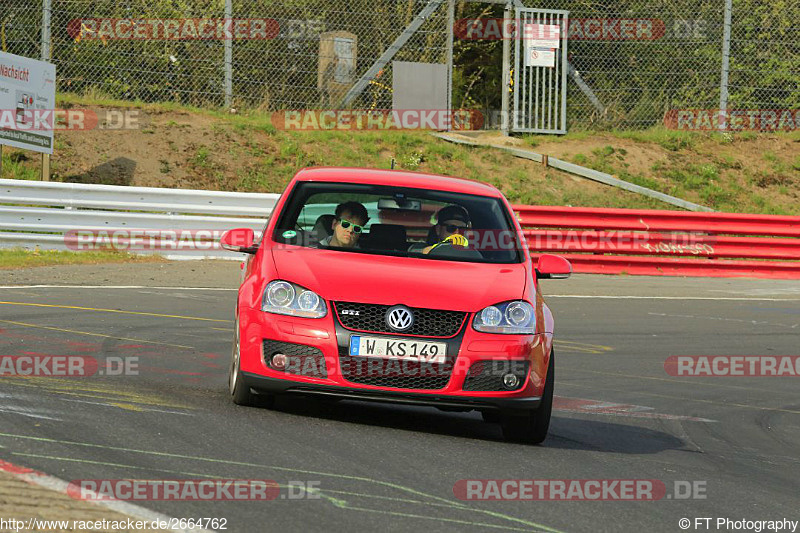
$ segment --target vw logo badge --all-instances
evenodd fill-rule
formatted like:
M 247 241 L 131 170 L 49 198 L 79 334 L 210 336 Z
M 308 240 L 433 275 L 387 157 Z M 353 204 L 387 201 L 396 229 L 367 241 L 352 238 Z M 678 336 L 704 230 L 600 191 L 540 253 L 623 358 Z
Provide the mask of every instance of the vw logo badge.
M 386 314 L 386 323 L 392 330 L 400 332 L 409 330 L 413 325 L 414 319 L 413 314 L 410 309 L 402 305 L 390 307 Z

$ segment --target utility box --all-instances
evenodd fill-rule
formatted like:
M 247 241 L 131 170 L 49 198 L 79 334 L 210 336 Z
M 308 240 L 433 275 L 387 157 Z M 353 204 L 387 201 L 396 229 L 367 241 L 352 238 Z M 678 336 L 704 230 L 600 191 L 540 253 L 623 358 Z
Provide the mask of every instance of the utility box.
M 319 64 L 318 73 L 318 87 L 321 97 L 321 104 L 326 105 L 341 101 L 355 81 L 357 54 L 357 35 L 344 31 L 334 31 L 320 34 Z
M 393 77 L 393 110 L 425 109 L 430 110 L 448 110 L 447 78 L 448 70 L 445 64 L 393 61 L 392 65 Z

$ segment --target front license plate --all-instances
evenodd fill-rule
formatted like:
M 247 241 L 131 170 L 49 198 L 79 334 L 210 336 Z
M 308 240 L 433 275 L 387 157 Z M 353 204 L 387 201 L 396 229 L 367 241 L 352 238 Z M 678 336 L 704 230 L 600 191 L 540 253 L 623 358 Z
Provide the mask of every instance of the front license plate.
M 350 348 L 349 352 L 350 356 L 377 357 L 392 359 L 402 359 L 433 363 L 443 363 L 446 358 L 446 343 L 426 342 L 353 335 L 350 340 Z

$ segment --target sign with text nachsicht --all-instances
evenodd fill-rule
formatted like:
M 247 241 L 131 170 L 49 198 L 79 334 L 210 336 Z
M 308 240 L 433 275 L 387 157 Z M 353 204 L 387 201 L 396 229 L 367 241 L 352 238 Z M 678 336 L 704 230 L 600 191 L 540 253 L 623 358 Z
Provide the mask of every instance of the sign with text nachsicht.
M 49 63 L 7 53 L 0 51 L 0 144 L 49 154 L 53 154 L 53 136 L 58 118 L 55 106 L 55 66 Z

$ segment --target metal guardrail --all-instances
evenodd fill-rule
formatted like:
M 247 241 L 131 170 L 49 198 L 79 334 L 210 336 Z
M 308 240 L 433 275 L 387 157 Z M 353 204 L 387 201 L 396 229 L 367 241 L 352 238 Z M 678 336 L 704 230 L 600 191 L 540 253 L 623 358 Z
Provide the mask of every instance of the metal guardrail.
M 560 254 L 571 261 L 576 272 L 590 273 L 727 277 L 743 276 L 765 278 L 800 279 L 800 217 L 748 214 L 678 212 L 674 211 L 530 206 L 516 205 L 516 210 L 531 253 L 547 252 Z
M 0 179 L 0 203 L 11 203 L 17 205 L 40 205 L 84 208 L 132 210 L 180 213 L 200 213 L 218 215 L 236 215 L 248 217 L 257 216 L 267 218 L 280 195 L 274 194 L 245 193 L 179 189 L 121 186 Z
M 572 262 L 576 272 L 591 273 L 728 277 L 735 276 L 800 279 L 800 217 L 767 215 L 515 205 L 529 248 L 534 255 L 545 252 L 561 254 Z M 203 243 L 207 246 L 163 247 L 158 252 L 171 259 L 206 258 L 241 259 L 241 255 L 221 249 L 217 241 L 223 231 L 238 227 L 250 227 L 259 235 L 280 195 L 24 181 L 20 180 L 0 180 L 0 246 L 65 250 L 81 244 L 80 230 L 101 237 L 102 242 L 116 244 L 114 232 L 123 233 L 122 243 L 132 243 L 138 233 L 174 233 L 179 242 L 182 232 L 192 234 L 194 244 Z M 323 212 L 330 212 L 334 205 L 318 205 L 307 214 L 307 224 Z M 155 250 L 131 250 L 151 253 Z
M 158 252 L 171 259 L 206 258 L 241 259 L 241 255 L 220 248 L 216 237 L 220 232 L 237 227 L 249 227 L 260 233 L 278 198 L 278 194 L 243 193 L 193 190 L 27 181 L 2 179 L 0 183 L 0 248 L 18 247 L 57 250 L 74 249 L 80 242 L 75 232 L 95 233 L 96 238 L 110 244 L 116 231 L 129 235 L 150 230 L 150 234 L 174 232 L 178 241 L 183 233 L 190 233 L 207 246 L 190 247 L 186 242 L 173 248 L 168 246 Z M 131 252 L 152 253 L 154 250 L 138 250 L 131 247 Z

